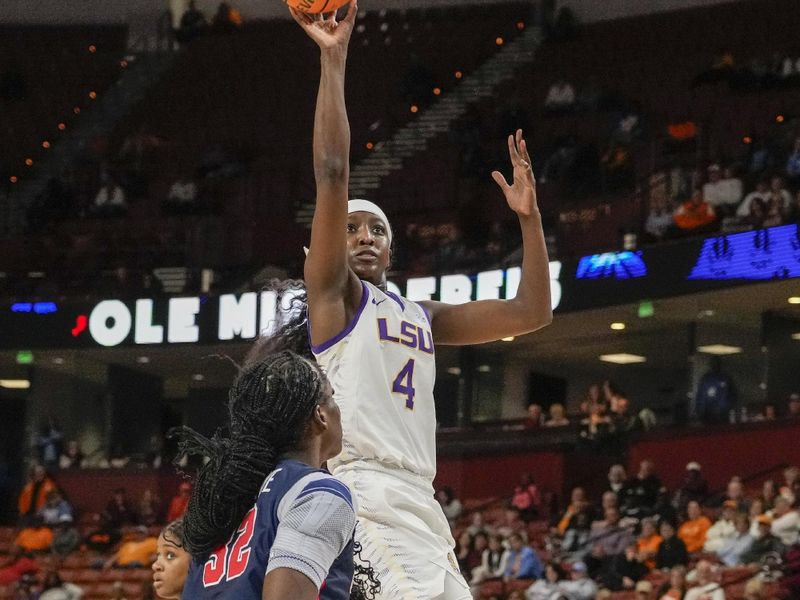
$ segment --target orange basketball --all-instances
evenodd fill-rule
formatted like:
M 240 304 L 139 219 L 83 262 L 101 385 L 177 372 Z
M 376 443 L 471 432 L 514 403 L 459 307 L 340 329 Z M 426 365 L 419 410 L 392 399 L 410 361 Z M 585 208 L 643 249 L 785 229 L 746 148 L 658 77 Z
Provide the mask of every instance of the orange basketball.
M 350 0 L 285 0 L 287 5 L 297 10 L 308 13 L 316 13 L 331 12 L 349 4 Z

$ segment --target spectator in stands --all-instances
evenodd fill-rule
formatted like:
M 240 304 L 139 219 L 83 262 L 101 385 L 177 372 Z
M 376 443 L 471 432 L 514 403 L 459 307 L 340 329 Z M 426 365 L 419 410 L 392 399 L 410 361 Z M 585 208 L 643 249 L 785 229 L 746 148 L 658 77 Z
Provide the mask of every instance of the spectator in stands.
M 758 565 L 767 555 L 772 554 L 782 555 L 785 549 L 784 545 L 779 538 L 771 533 L 772 518 L 765 514 L 757 517 L 758 534 L 753 541 L 749 549 L 742 554 L 740 559 L 742 564 L 751 565 Z
M 62 581 L 57 571 L 51 571 L 45 575 L 42 586 L 42 592 L 37 600 L 80 600 L 84 593 L 82 589 L 76 585 L 72 583 Z
M 524 429 L 528 430 L 533 429 L 537 429 L 543 425 L 543 413 L 542 406 L 536 403 L 530 403 L 527 408 L 527 415 L 523 423 Z
M 562 403 L 553 403 L 549 409 L 549 418 L 545 421 L 544 426 L 549 428 L 554 427 L 563 427 L 569 425 L 569 420 L 565 415 L 565 409 Z
M 510 506 L 505 509 L 502 523 L 497 527 L 496 532 L 506 539 L 515 533 L 519 533 L 525 541 L 527 539 L 526 526 L 520 517 L 519 511 L 516 507 Z
M 152 565 L 153 575 L 153 586 L 159 597 L 165 600 L 179 600 L 181 596 L 192 558 L 190 554 L 185 550 L 183 540 L 183 521 L 179 520 L 170 523 L 163 529 L 158 538 L 156 559 Z
M 105 553 L 115 546 L 121 540 L 121 534 L 118 528 L 111 523 L 105 515 L 98 514 L 93 516 L 93 526 L 86 536 L 85 541 L 87 547 L 94 552 Z
M 729 567 L 737 566 L 743 564 L 742 557 L 752 546 L 754 539 L 750 532 L 750 521 L 748 516 L 743 513 L 737 513 L 734 519 L 734 534 L 724 539 L 721 546 L 715 550 L 718 557 L 722 563 Z
M 54 537 L 51 546 L 53 553 L 63 558 L 69 555 L 80 546 L 81 540 L 78 530 L 73 525 L 73 516 L 64 514 L 60 518 L 53 530 Z
M 660 525 L 660 532 L 662 539 L 656 554 L 656 567 L 659 569 L 670 569 L 677 565 L 686 565 L 689 560 L 688 554 L 684 542 L 675 535 L 675 526 L 669 520 L 663 520 Z
M 54 525 L 60 522 L 62 516 L 67 516 L 72 518 L 73 510 L 71 505 L 64 499 L 58 490 L 52 490 L 46 494 L 46 503 L 37 514 L 45 525 L 50 526 Z
M 39 570 L 39 566 L 32 556 L 26 553 L 19 547 L 16 546 L 10 549 L 8 556 L 0 559 L 0 586 L 8 585 L 18 581 L 26 574 L 34 574 Z
M 181 43 L 187 43 L 201 35 L 207 27 L 207 22 L 205 17 L 201 11 L 197 9 L 196 5 L 194 0 L 190 0 L 188 7 L 180 19 L 180 26 L 175 31 L 176 40 Z
M 783 473 L 784 477 L 784 483 L 780 488 L 780 494 L 793 501 L 793 502 L 800 497 L 800 469 L 796 466 L 790 466 L 785 469 Z
M 771 402 L 765 402 L 760 412 L 754 415 L 751 420 L 752 421 L 756 422 L 773 421 L 777 420 L 777 409 L 775 404 Z
M 713 566 L 708 560 L 700 560 L 695 567 L 696 579 L 698 585 L 687 590 L 684 600 L 725 600 L 725 594 L 721 586 L 716 580 L 716 574 Z
M 698 188 L 693 191 L 689 200 L 685 201 L 675 212 L 672 216 L 677 227 L 684 232 L 689 233 L 697 233 L 710 231 L 717 218 L 713 207 L 704 200 L 702 189 Z
M 624 552 L 612 558 L 607 568 L 601 574 L 601 580 L 606 587 L 614 591 L 630 590 L 635 588 L 636 584 L 648 574 L 649 568 L 641 561 L 637 548 L 637 543 L 634 541 L 626 546 Z
M 591 536 L 591 522 L 589 510 L 584 510 L 576 514 L 570 519 L 568 527 L 561 542 L 561 551 L 571 560 L 582 560 L 587 554 L 589 540 Z
M 520 518 L 527 523 L 531 521 L 537 517 L 541 508 L 541 496 L 535 482 L 533 477 L 530 473 L 526 473 L 522 477 L 519 485 L 515 487 L 511 502 L 512 505 L 520 511 Z
M 470 525 L 466 529 L 473 537 L 481 532 L 489 534 L 492 533 L 492 528 L 485 523 L 484 514 L 480 511 L 476 511 L 471 514 Z
M 596 443 L 598 445 L 602 444 L 609 436 L 611 431 L 612 423 L 611 419 L 607 413 L 607 404 L 600 402 L 591 404 L 588 408 L 589 410 L 589 416 L 581 420 L 581 429 L 580 436 L 588 441 Z
M 157 495 L 148 487 L 143 493 L 139 503 L 138 517 L 141 524 L 148 526 L 154 525 L 160 521 L 161 511 L 160 501 Z
M 676 504 L 679 511 L 685 511 L 687 504 L 691 501 L 696 501 L 701 503 L 706 500 L 709 494 L 708 482 L 702 476 L 701 466 L 697 461 L 692 461 L 686 465 L 686 476 L 683 483 L 676 496 Z
M 706 533 L 706 541 L 703 547 L 704 552 L 713 553 L 719 552 L 727 543 L 730 540 L 736 536 L 736 527 L 735 520 L 737 513 L 737 507 L 735 502 L 729 500 L 724 502 L 720 516 L 716 522 L 710 527 Z
M 673 211 L 670 207 L 668 198 L 664 195 L 660 195 L 656 194 L 651 190 L 649 201 L 649 208 L 644 227 L 644 232 L 655 241 L 659 241 L 667 237 L 670 231 L 674 226 Z
M 690 501 L 687 506 L 687 520 L 682 523 L 678 530 L 677 536 L 684 542 L 687 552 L 693 554 L 701 551 L 706 541 L 706 534 L 711 525 L 711 521 L 704 515 L 698 502 L 694 501 Z
M 794 141 L 793 147 L 787 158 L 785 170 L 788 181 L 792 187 L 797 187 L 800 182 L 800 136 L 797 136 Z
M 571 499 L 570 503 L 559 521 L 557 525 L 557 530 L 559 534 L 564 535 L 569 527 L 572 520 L 578 513 L 588 513 L 590 506 L 586 498 L 585 492 L 582 487 L 574 487 L 571 493 Z
M 75 440 L 69 440 L 67 443 L 66 448 L 61 454 L 59 458 L 59 469 L 81 468 L 84 460 L 84 455 L 80 449 L 79 443 Z
M 104 563 L 103 568 L 107 569 L 113 566 L 121 567 L 138 568 L 144 567 L 152 564 L 156 557 L 157 551 L 157 538 L 148 534 L 148 529 L 144 526 L 138 526 L 135 530 L 137 536 L 133 539 L 122 543 L 118 551 L 113 555 Z
M 751 522 L 750 534 L 754 538 L 758 536 L 758 530 L 759 526 L 757 518 L 765 513 L 765 506 L 763 502 L 760 498 L 754 498 L 750 504 L 747 513 Z
M 660 480 L 655 473 L 655 466 L 653 461 L 649 459 L 641 461 L 638 473 L 626 485 L 621 499 L 623 512 L 626 516 L 635 517 L 648 516 L 653 513 L 662 485 Z
M 795 419 L 800 418 L 800 393 L 794 392 L 789 395 L 787 402 L 788 408 L 787 413 L 789 417 Z
M 571 564 L 571 580 L 562 582 L 559 587 L 562 593 L 571 600 L 593 600 L 597 594 L 598 588 L 597 584 L 589 577 L 587 565 L 581 561 Z
M 502 539 L 499 535 L 493 534 L 488 537 L 488 547 L 482 552 L 481 559 L 481 564 L 472 571 L 471 585 L 475 586 L 485 581 L 502 578 L 508 565 L 509 551 L 503 547 L 503 543 Z
M 722 368 L 722 363 L 719 357 L 715 356 L 711 360 L 708 371 L 701 378 L 695 394 L 695 410 L 699 419 L 705 424 L 722 423 L 727 421 L 731 409 L 735 407 L 737 399 L 737 390 L 734 380 Z
M 198 189 L 196 183 L 189 177 L 176 180 L 171 186 L 166 199 L 162 206 L 162 212 L 167 215 L 184 215 L 197 214 L 199 207 L 197 202 L 198 196 Z
M 128 499 L 125 488 L 118 488 L 114 490 L 112 497 L 106 505 L 105 514 L 110 524 L 115 527 L 120 527 L 137 524 L 137 516 Z
M 623 489 L 627 479 L 627 474 L 623 465 L 619 464 L 615 464 L 610 467 L 607 477 L 608 483 L 606 490 L 614 492 L 618 498 L 623 494 Z
M 543 578 L 539 579 L 527 589 L 526 594 L 527 600 L 550 600 L 561 597 L 560 583 L 567 579 L 567 573 L 557 561 L 551 561 L 546 564 Z
M 460 516 L 462 512 L 462 505 L 460 501 L 455 495 L 451 487 L 444 487 L 437 492 L 436 497 L 437 500 L 441 506 L 445 516 L 452 527 Z
M 759 498 L 763 503 L 764 510 L 772 510 L 775 500 L 778 495 L 777 485 L 773 479 L 767 479 L 762 485 L 762 491 Z
M 655 518 L 646 518 L 641 521 L 641 531 L 637 541 L 637 551 L 640 559 L 644 561 L 647 567 L 652 570 L 656 567 L 656 556 L 660 545 L 663 539 L 658 533 Z
M 101 217 L 112 217 L 126 215 L 128 208 L 125 192 L 107 173 L 103 172 L 101 179 L 102 184 L 95 197 L 91 211 L 93 215 Z
M 181 518 L 186 512 L 191 495 L 192 487 L 190 483 L 186 482 L 182 482 L 179 486 L 177 495 L 173 497 L 170 503 L 166 518 L 168 522 L 172 522 Z
M 220 33 L 229 33 L 238 31 L 242 24 L 242 18 L 239 11 L 226 2 L 221 2 L 214 17 L 212 25 L 215 32 Z
M 574 109 L 576 98 L 575 89 L 570 83 L 563 79 L 559 79 L 550 86 L 545 101 L 545 108 L 551 112 L 566 112 Z
M 538 579 L 542 577 L 543 573 L 543 566 L 538 556 L 530 546 L 525 545 L 522 536 L 518 533 L 513 533 L 508 540 L 510 550 L 507 565 L 503 575 L 504 581 L 510 581 L 520 579 Z
M 745 220 L 750 218 L 753 203 L 766 205 L 770 198 L 770 190 L 768 181 L 762 178 L 757 181 L 755 190 L 746 195 L 737 209 L 736 214 L 738 218 Z
M 18 513 L 21 518 L 34 516 L 40 510 L 44 507 L 48 493 L 57 489 L 56 485 L 49 477 L 46 472 L 44 467 L 40 465 L 35 465 L 29 472 L 29 479 L 20 494 L 18 500 Z
M 28 527 L 23 528 L 16 537 L 14 543 L 25 552 L 43 552 L 49 550 L 53 540 L 53 533 L 51 529 L 43 524 L 40 518 L 35 516 Z
M 667 581 L 661 585 L 656 596 L 660 600 L 682 600 L 687 589 L 686 574 L 686 567 L 682 565 L 677 565 L 669 570 L 669 577 Z
M 772 515 L 772 521 L 771 530 L 772 534 L 776 535 L 786 547 L 792 546 L 798 542 L 800 533 L 800 515 L 796 509 L 792 506 L 793 501 L 782 495 L 776 498 Z
M 458 538 L 455 550 L 456 558 L 460 570 L 468 583 L 471 571 L 478 565 L 481 557 L 479 553 L 475 553 L 473 536 L 465 530 L 461 532 Z
M 708 180 L 702 187 L 703 197 L 712 206 L 719 216 L 728 216 L 733 215 L 742 198 L 742 181 L 734 176 L 731 168 L 727 167 L 724 173 L 719 165 L 715 163 L 708 167 Z
M 49 419 L 41 425 L 40 431 L 36 441 L 36 446 L 38 451 L 40 463 L 46 467 L 57 465 L 61 452 L 63 440 L 63 435 L 55 423 L 52 419 Z
M 740 477 L 733 477 L 729 482 L 726 489 L 726 492 L 722 499 L 722 505 L 727 501 L 733 501 L 736 505 L 736 510 L 740 512 L 746 512 L 748 509 L 748 503 L 744 495 L 744 490 Z
M 619 509 L 612 506 L 605 509 L 604 520 L 592 523 L 589 544 L 595 557 L 602 559 L 611 559 L 616 556 L 622 554 L 629 545 L 635 542 L 630 528 L 621 526 Z

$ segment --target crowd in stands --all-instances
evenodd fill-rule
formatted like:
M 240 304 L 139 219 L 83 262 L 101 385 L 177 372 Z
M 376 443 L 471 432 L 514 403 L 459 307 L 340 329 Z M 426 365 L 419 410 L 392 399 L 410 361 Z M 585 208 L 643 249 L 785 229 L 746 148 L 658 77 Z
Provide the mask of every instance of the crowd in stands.
M 788 467 L 781 474 L 782 480 L 767 479 L 761 487 L 746 488 L 739 477 L 732 477 L 726 489 L 718 494 L 709 489 L 699 462 L 687 463 L 685 480 L 677 490 L 664 488 L 653 460 L 643 460 L 637 473 L 628 478 L 622 465 L 611 466 L 603 493 L 590 499 L 582 486 L 573 489 L 566 507 L 554 511 L 528 473 L 507 499 L 466 511 L 450 490 L 437 496 L 453 525 L 458 563 L 476 598 L 521 598 L 529 600 L 591 600 L 626 591 L 643 600 L 707 600 L 775 598 L 798 592 L 793 588 L 780 592 L 772 583 L 795 568 L 800 545 L 800 513 L 796 510 L 800 491 L 800 468 Z

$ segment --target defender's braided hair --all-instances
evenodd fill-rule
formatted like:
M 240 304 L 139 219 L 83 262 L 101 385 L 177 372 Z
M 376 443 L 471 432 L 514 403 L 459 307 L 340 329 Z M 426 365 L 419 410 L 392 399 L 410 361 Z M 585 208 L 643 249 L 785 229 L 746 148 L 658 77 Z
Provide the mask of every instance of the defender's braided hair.
M 184 534 L 184 527 L 183 518 L 180 518 L 167 524 L 164 528 L 161 533 L 163 535 L 164 539 L 177 547 L 185 549 Z
M 316 365 L 292 352 L 286 350 L 273 354 L 242 370 L 229 393 L 230 428 L 228 436 L 219 431 L 210 439 L 185 426 L 175 433 L 179 440 L 179 455 L 208 457 L 208 462 L 199 469 L 183 524 L 185 548 L 198 560 L 204 560 L 215 549 L 227 542 L 255 501 L 265 478 L 274 469 L 282 453 L 299 448 L 306 433 L 314 408 L 324 397 L 326 380 Z

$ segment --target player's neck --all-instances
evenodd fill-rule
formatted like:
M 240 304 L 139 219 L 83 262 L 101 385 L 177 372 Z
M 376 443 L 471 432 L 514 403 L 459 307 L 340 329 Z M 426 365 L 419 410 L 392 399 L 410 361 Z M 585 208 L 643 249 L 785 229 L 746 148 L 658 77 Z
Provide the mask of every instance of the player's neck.
M 321 454 L 318 445 L 315 444 L 311 447 L 285 453 L 282 456 L 283 459 L 295 460 L 316 468 L 320 468 L 323 462 L 321 458 Z

